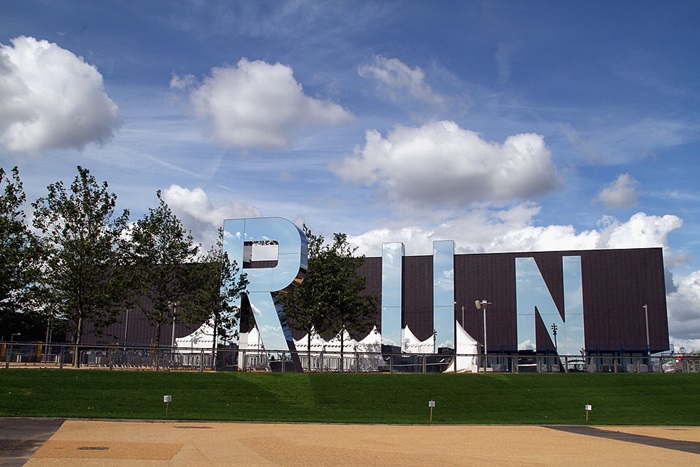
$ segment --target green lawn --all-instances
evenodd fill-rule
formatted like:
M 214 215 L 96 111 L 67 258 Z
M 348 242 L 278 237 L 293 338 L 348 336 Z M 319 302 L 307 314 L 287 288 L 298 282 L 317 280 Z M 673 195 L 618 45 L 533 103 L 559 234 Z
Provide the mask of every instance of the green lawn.
M 429 400 L 436 400 L 432 423 L 448 424 L 585 424 L 584 404 L 592 404 L 589 423 L 617 425 L 700 425 L 700 374 L 439 374 L 317 374 L 146 372 L 91 370 L 2 369 L 0 373 L 0 417 L 42 417 L 264 421 L 410 424 L 429 423 Z M 163 397 L 172 394 L 167 416 Z

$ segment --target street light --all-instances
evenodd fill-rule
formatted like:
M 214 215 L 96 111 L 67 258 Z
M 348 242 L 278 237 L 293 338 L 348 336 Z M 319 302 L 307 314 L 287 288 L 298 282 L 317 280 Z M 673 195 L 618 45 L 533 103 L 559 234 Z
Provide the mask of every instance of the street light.
M 11 344 L 13 341 L 15 336 L 21 336 L 21 333 L 12 333 L 11 336 Z
M 178 302 L 168 302 L 168 305 L 172 307 L 172 331 L 171 344 L 171 348 L 175 348 L 175 337 L 176 315 L 176 309 L 177 311 Z
M 554 339 L 555 349 L 555 353 L 559 354 L 558 353 L 557 336 L 558 327 L 554 322 L 551 326 L 552 331 Z
M 125 351 L 126 351 L 127 340 L 128 334 L 129 314 L 129 309 L 127 306 L 126 311 L 126 316 L 124 330 L 124 340 L 123 340 Z
M 483 325 L 484 347 L 484 371 L 485 373 L 488 363 L 487 343 L 486 320 L 486 314 L 487 306 L 493 304 L 484 299 L 482 300 L 476 300 L 475 305 L 477 309 L 483 309 Z
M 650 343 L 649 334 L 648 313 L 648 306 L 646 303 L 643 307 L 645 315 L 646 335 L 646 349 L 647 355 L 649 358 L 650 354 Z

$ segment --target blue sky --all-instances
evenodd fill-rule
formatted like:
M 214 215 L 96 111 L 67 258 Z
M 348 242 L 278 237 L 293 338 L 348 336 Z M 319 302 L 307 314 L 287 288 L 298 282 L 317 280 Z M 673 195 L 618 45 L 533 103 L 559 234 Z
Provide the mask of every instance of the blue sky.
M 72 180 L 79 164 L 107 182 L 135 221 L 155 204 L 158 189 L 200 242 L 210 243 L 225 218 L 280 215 L 328 237 L 343 231 L 368 256 L 380 256 L 382 241 L 404 241 L 407 254 L 430 254 L 433 240 L 454 239 L 458 253 L 662 246 L 668 271 L 668 304 L 672 343 L 700 349 L 700 283 L 699 206 L 700 74 L 700 6 L 697 2 L 421 1 L 280 2 L 192 1 L 116 2 L 5 0 L 0 4 L 0 163 L 6 170 L 17 164 L 30 200 L 45 195 L 48 183 Z

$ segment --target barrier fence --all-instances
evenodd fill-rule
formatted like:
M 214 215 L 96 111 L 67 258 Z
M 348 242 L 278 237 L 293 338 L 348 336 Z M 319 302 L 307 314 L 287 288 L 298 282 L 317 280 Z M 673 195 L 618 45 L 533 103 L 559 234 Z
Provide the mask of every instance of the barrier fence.
M 469 363 L 466 372 L 520 373 L 557 373 L 582 372 L 639 373 L 700 372 L 700 355 L 674 354 L 649 356 L 625 354 L 611 355 L 593 355 L 489 354 L 487 358 L 480 354 L 404 354 L 396 352 L 325 351 L 301 351 L 296 354 L 304 371 L 321 372 L 363 372 L 418 373 L 464 372 L 465 362 Z M 68 367 L 103 368 L 112 370 L 127 369 L 208 371 L 256 371 L 295 372 L 293 355 L 287 351 L 267 350 L 210 349 L 175 347 L 133 346 L 76 346 L 71 344 L 0 342 L 0 368 L 63 368 Z M 456 357 L 460 368 L 453 365 Z

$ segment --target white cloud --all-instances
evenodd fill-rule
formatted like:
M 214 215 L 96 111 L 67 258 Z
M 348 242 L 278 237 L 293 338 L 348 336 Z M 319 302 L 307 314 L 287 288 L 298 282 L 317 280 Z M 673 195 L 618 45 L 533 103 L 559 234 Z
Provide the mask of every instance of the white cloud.
M 425 81 L 425 74 L 420 67 L 411 68 L 396 58 L 389 59 L 381 56 L 376 56 L 371 65 L 359 66 L 358 71 L 360 76 L 374 79 L 377 83 L 379 93 L 393 102 L 401 103 L 407 95 L 416 100 L 430 105 L 440 109 L 446 108 L 448 104 L 448 98 L 433 92 L 431 88 Z
M 601 235 L 598 248 L 640 248 L 661 246 L 668 247 L 668 236 L 672 231 L 680 228 L 683 223 L 682 219 L 674 215 L 651 216 L 641 212 L 633 215 L 627 222 L 621 223 L 615 218 L 606 216 L 598 223 L 601 228 Z
M 0 143 L 11 151 L 21 153 L 37 153 L 50 148 L 82 148 L 90 142 L 102 143 L 110 139 L 121 123 L 117 107 L 105 92 L 101 75 L 94 66 L 88 64 L 81 58 L 55 44 L 29 37 L 12 38 L 12 46 L 0 45 L 0 136 Z
M 510 44 L 500 43 L 495 57 L 498 71 L 498 75 L 500 84 L 506 84 L 510 81 L 511 75 L 511 71 L 510 62 L 512 53 L 517 50 L 517 46 Z
M 528 339 L 518 344 L 518 350 L 520 351 L 531 350 L 535 350 L 536 346 L 530 339 Z
M 688 275 L 674 278 L 674 283 L 676 286 L 676 291 L 668 294 L 667 301 L 669 312 L 669 333 L 679 340 L 675 343 L 677 347 L 684 345 L 689 351 L 691 347 L 696 350 L 700 350 L 700 271 L 695 271 Z
M 379 187 L 396 200 L 406 200 L 422 204 L 441 203 L 470 203 L 478 201 L 500 202 L 528 198 L 544 194 L 556 188 L 560 180 L 551 159 L 551 154 L 540 134 L 520 134 L 508 137 L 503 144 L 485 141 L 477 133 L 462 129 L 452 121 L 437 121 L 415 128 L 398 126 L 384 138 L 378 131 L 372 130 L 366 132 L 366 142 L 364 148 L 357 147 L 353 154 L 331 169 L 344 180 Z
M 246 203 L 241 202 L 237 203 L 231 202 L 223 206 L 214 207 L 206 192 L 200 187 L 190 189 L 174 184 L 162 192 L 163 198 L 171 209 L 183 223 L 186 228 L 190 230 L 197 241 L 202 243 L 206 248 L 214 243 L 218 235 L 218 228 L 222 227 L 224 219 L 261 217 L 260 209 Z
M 173 74 L 171 78 L 170 85 L 171 89 L 181 90 L 185 90 L 193 86 L 197 83 L 196 78 L 194 75 L 189 74 L 181 76 L 179 75 Z
M 606 208 L 631 207 L 637 205 L 637 195 L 636 188 L 639 182 L 630 175 L 626 173 L 621 175 L 612 183 L 603 189 L 596 198 L 596 201 L 601 201 Z
M 291 145 L 295 131 L 307 125 L 334 125 L 352 120 L 350 113 L 335 103 L 319 100 L 305 95 L 300 84 L 295 80 L 292 69 L 286 65 L 241 59 L 235 67 L 213 68 L 211 74 L 190 96 L 196 115 L 210 119 L 216 139 L 225 145 L 281 149 Z M 189 80 L 180 78 L 175 81 L 175 86 L 184 86 Z
M 506 210 L 496 211 L 484 209 L 474 209 L 454 219 L 447 220 L 432 228 L 416 226 L 398 226 L 370 231 L 358 236 L 349 236 L 349 241 L 359 247 L 358 253 L 370 256 L 381 256 L 382 244 L 386 242 L 404 242 L 407 255 L 431 254 L 433 240 L 454 240 L 457 253 L 575 250 L 622 248 L 661 247 L 668 251 L 668 234 L 682 226 L 682 220 L 674 215 L 652 216 L 642 213 L 637 213 L 624 223 L 608 216 L 602 219 L 597 229 L 578 231 L 570 225 L 533 226 L 533 222 L 540 209 L 535 204 L 525 203 Z

